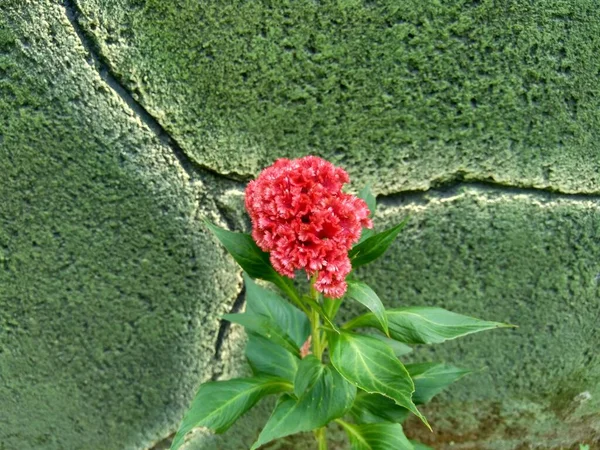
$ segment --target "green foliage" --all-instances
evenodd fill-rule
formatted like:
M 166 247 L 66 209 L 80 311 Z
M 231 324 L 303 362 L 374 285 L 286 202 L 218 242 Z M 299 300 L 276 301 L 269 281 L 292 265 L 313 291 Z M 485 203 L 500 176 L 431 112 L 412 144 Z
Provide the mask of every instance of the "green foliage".
M 395 355 L 392 349 L 380 340 L 368 336 L 346 332 L 343 332 L 339 335 L 332 333 L 330 337 L 331 352 L 330 357 L 332 363 L 343 376 L 358 387 L 368 392 L 381 394 L 392 399 L 399 405 L 408 409 L 416 415 L 428 426 L 427 421 L 417 409 L 411 398 L 414 391 L 414 384 L 407 370 Z
M 305 303 L 315 310 L 319 315 L 328 325 L 333 331 L 339 333 L 338 327 L 331 319 L 329 314 L 325 311 L 324 306 L 320 304 L 308 296 L 303 296 L 302 299 Z
M 322 427 L 331 421 L 344 415 L 352 406 L 356 393 L 356 388 L 348 382 L 331 366 L 323 366 L 316 357 L 306 359 L 307 363 L 302 365 L 312 374 L 310 383 L 302 383 L 302 388 L 298 391 L 305 391 L 296 397 L 287 394 L 281 398 L 271 416 L 268 420 L 257 441 L 252 447 L 252 450 L 275 439 L 299 432 L 308 431 Z
M 367 185 L 359 192 L 358 197 L 364 200 L 369 208 L 371 220 L 373 218 L 376 212 L 376 200 L 375 196 L 371 192 L 370 186 Z
M 415 391 L 412 396 L 412 400 L 416 405 L 427 403 L 436 395 L 448 386 L 471 372 L 441 363 L 422 363 L 420 364 L 406 364 L 406 368 L 415 385 Z M 378 394 L 373 394 L 363 391 L 359 391 L 352 409 L 350 413 L 358 423 L 368 423 L 383 422 L 401 423 L 409 416 L 410 411 L 388 398 Z
M 369 263 L 382 256 L 409 220 L 405 219 L 403 222 L 383 232 L 372 235 L 352 248 L 349 253 L 353 268 L 355 269 L 361 266 Z
M 279 276 L 270 264 L 268 254 L 264 252 L 258 247 L 249 234 L 233 232 L 219 227 L 207 221 L 204 222 L 209 229 L 219 240 L 240 266 L 253 278 L 260 278 L 269 281 L 275 281 Z
M 388 322 L 383 303 L 377 295 L 367 284 L 357 281 L 352 280 L 348 282 L 348 287 L 346 295 L 347 297 L 355 300 L 362 304 L 370 310 L 377 319 L 382 329 L 386 335 L 389 335 L 388 326 Z
M 357 396 L 350 414 L 357 423 L 376 423 L 381 422 L 402 423 L 410 414 L 409 410 L 397 404 L 392 400 L 379 394 L 373 394 L 363 391 L 358 391 Z
M 387 310 L 386 315 L 388 320 L 390 336 L 394 339 L 409 344 L 435 344 L 477 332 L 491 329 L 512 326 L 507 324 L 485 321 L 458 314 L 436 307 L 409 307 Z M 358 317 L 346 324 L 344 328 L 351 329 L 362 327 L 374 327 L 383 330 L 378 319 L 371 312 Z
M 212 429 L 219 434 L 226 431 L 238 418 L 252 407 L 262 398 L 270 394 L 290 391 L 292 387 L 287 381 L 275 378 L 257 377 L 215 382 L 211 382 L 201 385 L 194 399 L 190 408 L 186 414 L 171 446 L 172 450 L 178 449 L 183 442 L 185 434 L 195 427 L 203 426 Z
M 253 314 L 263 316 L 270 319 L 285 331 L 286 334 L 290 337 L 297 347 L 301 347 L 310 334 L 310 323 L 306 315 L 292 305 L 282 297 L 270 290 L 257 285 L 247 274 L 243 274 L 246 288 L 246 309 L 248 314 Z
M 369 335 L 383 342 L 391 348 L 396 356 L 400 357 L 412 352 L 412 348 L 407 345 L 403 343 L 387 337 L 377 334 Z
M 242 314 L 227 314 L 223 316 L 224 319 L 241 325 L 246 328 L 249 332 L 257 334 L 272 341 L 274 343 L 281 346 L 286 350 L 295 355 L 299 355 L 299 348 L 289 336 L 281 328 L 275 321 L 263 316 L 246 313 Z
M 419 364 L 407 364 L 406 367 L 415 384 L 415 392 L 413 395 L 413 400 L 415 404 L 424 404 L 430 401 L 436 395 L 448 386 L 471 372 L 463 369 L 441 363 L 421 363 Z
M 308 355 L 299 363 L 294 383 L 294 394 L 299 398 L 309 389 L 311 388 L 322 375 L 325 368 L 321 363 L 321 361 L 313 355 Z
M 405 437 L 401 424 L 383 423 L 379 423 L 356 425 L 340 421 L 340 423 L 346 431 L 350 440 L 352 450 L 414 450 L 414 445 Z
M 272 282 L 282 290 L 289 294 L 293 291 L 290 282 L 277 273 L 272 266 L 269 260 L 269 256 L 258 247 L 249 234 L 233 232 L 217 226 L 205 220 L 205 224 L 209 229 L 219 240 L 234 259 L 250 277 L 261 279 Z
M 414 450 L 433 450 L 432 448 L 421 443 L 416 441 L 410 440 L 410 442 L 413 446 Z
M 244 280 L 246 287 L 246 313 L 224 315 L 225 319 L 244 326 L 249 337 L 245 354 L 255 376 L 251 378 L 209 383 L 202 385 L 173 442 L 172 449 L 178 448 L 187 432 L 196 426 L 204 426 L 221 433 L 264 396 L 274 393 L 281 394 L 271 415 L 252 448 L 256 449 L 276 439 L 300 432 L 314 431 L 321 450 L 326 449 L 325 426 L 335 420 L 347 431 L 353 450 L 428 450 L 427 446 L 407 440 L 400 424 L 412 413 L 419 417 L 428 428 L 428 422 L 415 405 L 427 403 L 437 394 L 470 372 L 444 363 L 417 363 L 405 365 L 398 359 L 413 350 L 406 344 L 434 344 L 484 330 L 509 326 L 501 323 L 484 321 L 433 307 L 414 307 L 386 310 L 382 301 L 367 284 L 353 279 L 348 281 L 346 297 L 359 302 L 371 311 L 353 319 L 340 328 L 334 320 L 341 300 L 322 299 L 311 284 L 310 295 L 299 293 L 271 267 L 268 256 L 253 243 L 249 235 L 232 232 L 207 224 L 245 271 Z M 405 222 L 367 238 L 350 250 L 353 267 L 359 267 L 382 255 L 404 226 Z M 295 306 L 275 292 L 255 283 L 252 278 L 260 278 L 272 282 L 286 293 Z M 361 193 L 373 215 L 377 202 L 366 187 Z M 356 329 L 365 327 L 377 328 L 387 336 L 359 334 Z M 329 346 L 329 364 L 322 361 L 323 349 Z M 305 344 L 311 335 L 313 354 L 308 354 Z M 353 424 L 342 420 L 344 416 L 351 417 Z
M 269 375 L 282 378 L 287 380 L 292 384 L 294 381 L 300 360 L 296 352 L 291 352 L 282 346 L 278 345 L 267 338 L 261 336 L 253 333 L 248 331 L 248 341 L 246 347 L 245 353 L 252 370 L 255 375 Z

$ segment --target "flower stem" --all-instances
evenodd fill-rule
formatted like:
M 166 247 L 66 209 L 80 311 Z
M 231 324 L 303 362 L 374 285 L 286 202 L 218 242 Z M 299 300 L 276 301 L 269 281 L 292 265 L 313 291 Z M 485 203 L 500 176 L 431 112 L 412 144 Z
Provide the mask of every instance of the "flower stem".
M 321 360 L 323 355 L 324 350 L 327 344 L 326 339 L 326 334 L 321 334 L 320 325 L 320 318 L 319 313 L 315 308 L 311 307 L 309 318 L 311 323 L 312 349 L 314 356 Z M 318 444 L 318 450 L 327 450 L 326 429 L 327 428 L 323 427 L 313 431 Z M 313 287 L 316 280 L 316 275 L 311 279 L 310 292 L 312 298 L 316 303 L 320 303 L 320 293 Z
M 320 329 L 320 319 L 319 312 L 315 308 L 311 308 L 311 313 L 310 317 L 312 331 L 312 335 L 313 355 L 322 361 L 323 350 L 324 351 L 326 343 L 324 338 L 325 336 L 322 337 Z M 313 300 L 317 303 L 319 303 L 320 298 L 319 292 L 314 288 L 314 284 L 316 280 L 316 274 L 311 280 L 310 289 L 310 293 Z
M 325 426 L 314 431 L 314 434 L 318 444 L 318 450 L 327 450 L 326 430 Z

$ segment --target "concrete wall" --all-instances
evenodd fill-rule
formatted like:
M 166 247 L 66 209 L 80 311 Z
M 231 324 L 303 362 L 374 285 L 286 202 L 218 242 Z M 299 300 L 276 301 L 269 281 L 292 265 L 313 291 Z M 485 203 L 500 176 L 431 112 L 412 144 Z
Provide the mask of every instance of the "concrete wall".
M 130 0 L 6 0 L 0 4 L 0 403 L 0 449 L 147 449 L 167 438 L 175 429 L 199 382 L 243 374 L 243 332 L 222 325 L 219 314 L 243 306 L 240 272 L 200 223 L 202 216 L 234 229 L 247 229 L 242 194 L 245 182 L 276 158 L 318 154 L 348 169 L 354 190 L 370 182 L 381 204 L 375 222 L 380 229 L 409 215 L 411 222 L 386 256 L 360 273 L 378 292 L 387 305 L 437 305 L 463 313 L 520 325 L 519 330 L 498 330 L 414 352 L 412 360 L 435 359 L 478 370 L 427 408 L 434 434 L 409 421 L 407 432 L 440 449 L 556 449 L 600 446 L 600 300 L 598 279 L 600 264 L 600 14 L 595 1 L 353 1 L 245 2 Z M 268 403 L 221 438 L 197 432 L 189 449 L 239 449 L 248 447 L 268 413 Z M 300 437 L 271 448 L 312 448 Z M 336 435 L 337 448 L 345 448 L 344 439 Z

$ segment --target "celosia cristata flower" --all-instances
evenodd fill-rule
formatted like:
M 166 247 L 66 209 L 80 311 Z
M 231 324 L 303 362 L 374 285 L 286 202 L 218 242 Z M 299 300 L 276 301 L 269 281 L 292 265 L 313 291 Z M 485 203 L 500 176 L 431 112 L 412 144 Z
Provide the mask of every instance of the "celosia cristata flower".
M 269 252 L 271 263 L 278 272 L 292 278 L 295 270 L 304 269 L 309 277 L 318 272 L 315 288 L 330 298 L 340 298 L 348 288 L 345 279 L 351 270 L 348 250 L 359 240 L 362 227 L 372 228 L 367 204 L 358 197 L 342 192 L 342 186 L 350 180 L 346 171 L 314 155 L 294 160 L 280 159 L 262 172 L 256 180 L 250 182 L 246 190 L 246 206 L 252 221 L 252 236 L 262 250 Z

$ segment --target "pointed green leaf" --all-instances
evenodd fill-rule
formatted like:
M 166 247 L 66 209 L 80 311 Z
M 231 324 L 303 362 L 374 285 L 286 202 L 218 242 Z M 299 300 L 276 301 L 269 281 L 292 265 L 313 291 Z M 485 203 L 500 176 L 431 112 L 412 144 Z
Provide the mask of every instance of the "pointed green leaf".
M 394 227 L 380 233 L 375 234 L 361 242 L 352 248 L 349 253 L 353 269 L 355 269 L 376 259 L 384 253 L 407 223 L 408 219 L 406 219 Z
M 331 366 L 324 366 L 322 373 L 313 386 L 298 399 L 287 395 L 281 397 L 266 425 L 260 434 L 256 443 L 252 446 L 253 450 L 273 440 L 293 434 L 312 430 L 324 426 L 331 421 L 344 415 L 352 405 L 356 394 L 356 388 L 348 382 Z
M 383 342 L 391 348 L 394 352 L 397 357 L 403 356 L 407 354 L 412 352 L 412 348 L 405 344 L 393 339 L 378 334 L 374 334 L 369 336 L 371 336 Z
M 298 368 L 294 382 L 294 394 L 299 398 L 309 389 L 313 387 L 314 385 L 321 377 L 325 368 L 321 361 L 313 355 L 308 355 L 298 364 Z
M 251 314 L 263 316 L 269 318 L 281 328 L 293 341 L 300 348 L 306 340 L 310 334 L 310 322 L 305 314 L 276 293 L 257 284 L 246 274 L 244 274 L 244 279 L 246 290 L 246 311 Z
M 251 278 L 259 278 L 273 283 L 293 298 L 297 297 L 290 279 L 282 276 L 274 270 L 270 262 L 269 254 L 260 249 L 249 234 L 234 232 L 221 228 L 205 220 L 205 224 L 224 246 L 234 259 Z
M 371 220 L 374 216 L 376 211 L 376 197 L 372 193 L 369 185 L 367 185 L 359 192 L 358 197 L 365 201 L 369 209 Z
M 365 283 L 353 280 L 349 280 L 346 296 L 359 302 L 370 310 L 380 323 L 382 329 L 386 335 L 389 335 L 388 328 L 388 321 L 385 312 L 385 307 L 375 292 Z
M 264 377 L 248 378 L 234 379 L 226 381 L 210 382 L 201 385 L 190 407 L 183 420 L 171 445 L 171 450 L 176 450 L 181 446 L 187 433 L 194 428 L 201 426 L 209 428 L 218 433 L 226 431 L 238 418 L 252 407 L 262 398 L 271 394 L 290 391 L 292 386 L 284 380 Z
M 434 450 L 434 449 L 419 442 L 418 441 L 410 440 L 410 443 L 413 445 L 414 449 L 415 450 Z
M 415 414 L 428 426 L 426 419 L 418 410 L 411 399 L 414 389 L 414 385 L 406 369 L 394 354 L 393 350 L 384 343 L 374 337 L 345 332 L 338 335 L 330 333 L 330 356 L 331 362 L 341 375 L 356 386 L 370 393 L 377 393 L 393 399 L 399 405 L 405 407 Z
M 283 347 L 274 343 L 266 338 L 253 333 L 247 333 L 249 334 L 245 352 L 249 363 L 255 375 L 269 375 L 282 378 L 293 384 L 296 375 L 298 363 L 300 362 L 299 357 L 295 356 Z
M 361 233 L 360 238 L 358 242 L 355 246 L 358 245 L 375 234 L 375 232 L 373 229 L 363 228 L 361 231 Z
M 270 281 L 274 281 L 281 276 L 273 269 L 270 262 L 268 253 L 262 251 L 256 244 L 249 234 L 234 232 L 219 227 L 205 220 L 206 225 L 210 230 L 219 240 L 236 261 L 251 277 L 264 279 Z
M 410 414 L 407 408 L 397 405 L 393 400 L 378 394 L 370 394 L 364 391 L 359 391 L 352 408 L 349 414 L 359 423 L 376 423 L 381 422 L 402 423 Z
M 438 363 L 421 363 L 417 364 L 409 364 L 405 366 L 415 385 L 415 391 L 412 396 L 413 402 L 418 405 L 430 401 L 432 397 L 439 393 L 447 386 L 469 373 L 468 371 L 444 364 Z M 391 400 L 378 394 L 370 394 L 359 390 L 350 413 L 358 423 L 368 423 L 385 422 L 402 423 L 410 413 L 407 409 L 396 404 Z
M 470 371 L 442 363 L 419 363 L 417 364 L 407 364 L 406 367 L 415 385 L 415 392 L 413 395 L 413 400 L 415 404 L 423 404 L 428 402 L 435 396 L 451 384 L 470 373 Z
M 414 447 L 404 434 L 401 424 L 383 423 L 378 423 L 358 425 L 347 423 L 342 421 L 338 421 L 346 431 L 350 441 L 352 450 L 414 450 Z
M 248 331 L 262 336 L 283 347 L 294 355 L 300 355 L 299 348 L 289 336 L 275 322 L 268 318 L 263 316 L 246 313 L 242 314 L 236 313 L 238 314 L 227 314 L 223 316 L 223 319 L 242 325 Z
M 327 317 L 332 321 L 337 314 L 341 305 L 341 299 L 335 299 L 324 297 L 323 300 L 323 309 Z
M 390 336 L 394 339 L 409 344 L 432 344 L 439 343 L 473 333 L 486 330 L 503 327 L 511 327 L 511 325 L 501 323 L 485 321 L 451 312 L 438 307 L 410 307 L 406 308 L 392 309 L 386 311 L 389 327 Z M 374 327 L 383 330 L 377 318 L 371 312 L 354 318 L 343 327 L 349 329 L 360 327 Z

